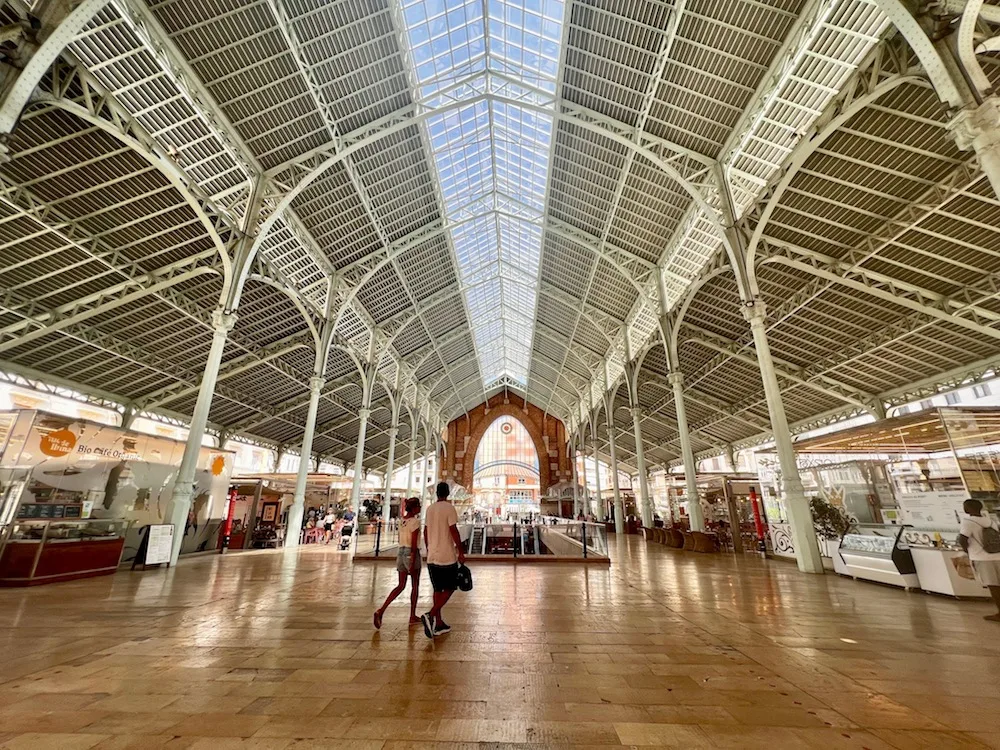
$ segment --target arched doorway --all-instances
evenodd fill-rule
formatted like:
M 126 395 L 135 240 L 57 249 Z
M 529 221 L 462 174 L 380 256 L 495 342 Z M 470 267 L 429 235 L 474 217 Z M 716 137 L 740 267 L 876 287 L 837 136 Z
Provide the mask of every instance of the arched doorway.
M 521 421 L 513 415 L 502 415 L 493 421 L 482 435 L 477 447 L 473 465 L 472 491 L 476 505 L 498 515 L 538 513 L 541 493 L 539 458 L 534 439 Z

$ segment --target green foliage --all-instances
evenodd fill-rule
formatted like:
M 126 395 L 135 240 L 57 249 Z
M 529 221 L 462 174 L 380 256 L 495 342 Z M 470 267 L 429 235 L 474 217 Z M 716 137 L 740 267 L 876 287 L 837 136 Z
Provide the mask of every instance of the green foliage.
M 832 540 L 840 539 L 848 530 L 851 524 L 850 518 L 844 509 L 831 504 L 819 497 L 810 499 L 810 507 L 814 525 L 817 535 L 823 539 Z
M 382 505 L 380 499 L 373 497 L 364 500 L 362 504 L 361 513 L 369 519 L 373 519 L 381 513 Z

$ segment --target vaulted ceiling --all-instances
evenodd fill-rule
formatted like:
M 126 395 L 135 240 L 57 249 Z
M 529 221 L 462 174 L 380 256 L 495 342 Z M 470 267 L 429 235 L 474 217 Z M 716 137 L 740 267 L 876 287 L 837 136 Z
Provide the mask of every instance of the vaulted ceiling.
M 664 317 L 684 380 L 695 452 L 706 454 L 763 440 L 770 427 L 751 337 L 723 240 L 728 202 L 768 312 L 768 333 L 790 422 L 798 429 L 871 410 L 991 373 L 999 356 L 1000 205 L 973 152 L 959 150 L 948 128 L 950 112 L 878 2 L 870 0 L 234 0 L 84 0 L 67 19 L 63 3 L 11 1 L 4 5 L 6 86 L 31 84 L 26 108 L 0 115 L 13 126 L 0 170 L 0 368 L 180 418 L 192 414 L 220 303 L 239 301 L 209 419 L 215 427 L 269 444 L 298 446 L 305 422 L 317 337 L 332 330 L 313 453 L 353 461 L 363 391 L 358 368 L 375 372 L 366 462 L 384 464 L 394 397 L 405 404 L 400 439 L 411 440 L 415 423 L 442 425 L 505 387 L 576 427 L 607 399 L 624 463 L 636 453 L 630 406 L 639 405 L 645 450 L 654 465 L 677 461 L 679 446 L 660 317 Z M 975 39 L 992 37 L 994 14 L 982 13 Z M 628 367 L 637 368 L 635 405 L 621 381 Z M 962 11 L 946 3 L 937 13 L 945 26 Z M 999 74 L 987 51 L 980 57 L 991 81 Z M 609 426 L 600 416 L 599 451 L 605 452 Z

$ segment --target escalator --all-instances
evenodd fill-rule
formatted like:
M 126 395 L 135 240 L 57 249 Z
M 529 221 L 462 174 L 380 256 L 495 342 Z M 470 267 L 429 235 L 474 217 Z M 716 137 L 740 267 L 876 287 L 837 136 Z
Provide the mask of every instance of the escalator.
M 485 542 L 485 528 L 481 526 L 474 526 L 469 544 L 468 554 L 481 554 L 484 552 Z

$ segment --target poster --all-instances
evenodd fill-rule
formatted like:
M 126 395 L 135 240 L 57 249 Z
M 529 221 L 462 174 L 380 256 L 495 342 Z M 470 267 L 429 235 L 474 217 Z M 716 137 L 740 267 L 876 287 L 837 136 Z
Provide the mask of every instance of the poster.
M 149 526 L 149 536 L 145 564 L 150 565 L 169 563 L 172 549 L 174 526 L 170 524 L 157 524 Z

